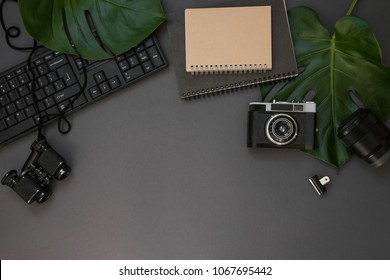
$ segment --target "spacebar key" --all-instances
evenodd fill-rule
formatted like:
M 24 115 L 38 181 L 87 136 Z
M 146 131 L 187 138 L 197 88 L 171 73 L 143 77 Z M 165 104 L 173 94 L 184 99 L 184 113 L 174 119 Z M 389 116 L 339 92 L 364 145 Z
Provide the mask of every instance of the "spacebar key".
M 7 129 L 1 132 L 0 133 L 0 144 L 2 144 L 11 139 L 27 131 L 35 126 L 35 123 L 32 117 L 23 121 L 18 123 L 18 124 Z
M 53 95 L 54 98 L 57 103 L 61 103 L 62 101 L 66 100 L 79 93 L 81 89 L 79 85 L 80 84 L 75 84 L 65 89 L 61 91 L 60 91 Z

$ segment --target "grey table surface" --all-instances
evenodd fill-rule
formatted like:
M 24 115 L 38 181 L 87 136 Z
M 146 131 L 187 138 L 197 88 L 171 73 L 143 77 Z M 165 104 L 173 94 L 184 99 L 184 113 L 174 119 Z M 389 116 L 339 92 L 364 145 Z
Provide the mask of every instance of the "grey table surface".
M 390 258 L 390 164 L 374 170 L 355 157 L 340 171 L 299 151 L 270 149 L 250 150 L 245 147 L 248 103 L 259 100 L 259 89 L 250 89 L 231 94 L 188 102 L 180 100 L 172 64 L 170 67 L 146 79 L 70 116 L 74 129 L 65 136 L 59 134 L 55 125 L 50 125 L 45 131 L 50 142 L 67 160 L 73 171 L 67 179 L 54 185 L 52 198 L 44 204 L 27 205 L 7 187 L 0 187 L 0 259 L 386 259 Z M 361 1 L 356 6 L 354 14 L 368 20 L 382 48 L 384 64 L 390 65 L 390 32 L 388 21 L 390 1 Z M 311 1 L 286 0 L 287 8 L 302 5 L 314 8 L 330 31 L 335 21 L 346 13 L 351 1 L 343 0 Z M 20 169 L 28 154 L 30 145 L 35 137 L 35 133 L 24 137 L 0 149 L 0 176 L 12 169 Z M 26 59 L 27 53 L 11 50 L 5 43 L 3 31 L 0 31 L 0 72 Z M 319 198 L 308 182 L 308 178 L 315 174 L 330 176 L 332 181 L 324 198 Z M 163 6 L 167 13 L 183 9 L 196 1 L 163 0 Z M 169 61 L 174 54 L 170 53 L 166 26 L 162 25 L 156 33 Z M 9 23 L 19 22 L 17 10 L 12 8 L 5 16 Z M 204 5 L 217 4 L 221 1 L 201 1 Z M 21 38 L 19 43 L 29 43 L 28 39 Z

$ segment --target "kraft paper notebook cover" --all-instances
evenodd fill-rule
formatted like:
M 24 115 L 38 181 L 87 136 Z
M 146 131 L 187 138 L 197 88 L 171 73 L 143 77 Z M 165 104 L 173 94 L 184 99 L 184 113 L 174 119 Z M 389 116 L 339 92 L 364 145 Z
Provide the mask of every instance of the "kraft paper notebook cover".
M 206 95 L 213 93 L 227 92 L 238 88 L 242 88 L 247 86 L 260 84 L 265 82 L 281 80 L 297 76 L 298 72 L 290 31 L 285 4 L 284 0 L 238 0 L 224 3 L 217 6 L 220 7 L 257 6 L 271 6 L 272 38 L 272 70 L 261 73 L 231 74 L 223 75 L 216 75 L 212 74 L 206 75 L 196 75 L 186 72 L 185 59 L 185 19 L 184 10 L 168 15 L 168 20 L 167 24 L 170 42 L 171 58 L 172 63 L 174 66 L 179 90 L 181 98 L 188 98 Z M 199 7 L 190 7 L 194 9 Z
M 213 73 L 217 74 L 228 73 L 237 73 L 257 71 L 264 71 L 272 69 L 271 23 L 271 6 L 254 6 L 252 7 L 235 7 L 211 8 L 185 9 L 185 40 L 186 62 L 186 71 L 192 73 Z

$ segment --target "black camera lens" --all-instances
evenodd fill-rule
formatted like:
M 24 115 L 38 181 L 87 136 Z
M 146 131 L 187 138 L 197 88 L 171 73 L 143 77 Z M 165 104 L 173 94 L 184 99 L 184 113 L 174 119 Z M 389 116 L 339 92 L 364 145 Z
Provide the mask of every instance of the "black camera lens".
M 355 153 L 373 167 L 378 167 L 384 164 L 390 157 L 390 130 L 381 122 L 377 118 L 369 109 L 359 108 L 343 123 L 341 125 L 338 130 L 338 136 L 344 144 L 350 148 Z
M 278 114 L 270 117 L 266 124 L 265 131 L 268 139 L 273 143 L 277 145 L 286 145 L 290 143 L 297 137 L 298 133 L 298 127 L 296 122 L 294 118 L 287 114 Z

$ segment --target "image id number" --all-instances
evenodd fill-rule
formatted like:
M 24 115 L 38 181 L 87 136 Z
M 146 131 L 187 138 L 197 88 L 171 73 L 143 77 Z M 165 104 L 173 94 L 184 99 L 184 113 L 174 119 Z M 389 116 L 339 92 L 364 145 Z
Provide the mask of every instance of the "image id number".
M 213 275 L 226 275 L 224 276 L 233 275 L 238 275 L 236 276 L 245 275 L 258 275 L 271 276 L 272 274 L 272 267 L 213 267 Z

